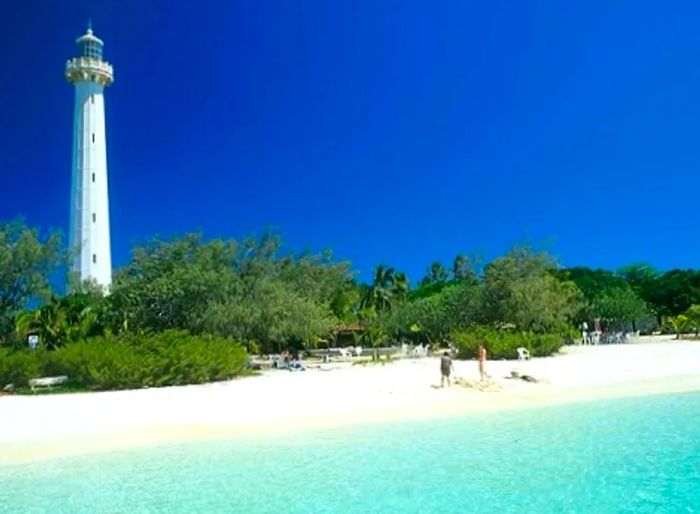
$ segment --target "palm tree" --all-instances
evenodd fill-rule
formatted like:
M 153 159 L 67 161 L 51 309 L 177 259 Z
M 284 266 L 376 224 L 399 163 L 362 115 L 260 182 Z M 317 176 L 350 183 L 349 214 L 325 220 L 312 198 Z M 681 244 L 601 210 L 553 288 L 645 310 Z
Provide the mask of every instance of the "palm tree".
M 394 280 L 394 269 L 380 264 L 375 270 L 372 284 L 369 288 L 364 303 L 364 307 L 373 307 L 378 311 L 390 308 L 391 304 L 391 290 Z
M 66 313 L 58 299 L 52 298 L 47 304 L 34 311 L 28 311 L 23 313 L 18 316 L 15 322 L 16 332 L 23 337 L 31 334 L 38 335 L 41 343 L 48 349 L 54 349 L 65 344 L 65 334 L 68 325 L 66 321 Z
M 446 282 L 449 277 L 449 273 L 447 269 L 439 262 L 433 262 L 430 266 L 426 275 L 421 281 L 421 285 L 427 285 L 433 283 L 439 283 Z
M 394 268 L 380 265 L 375 268 L 373 282 L 370 286 L 365 289 L 365 293 L 361 305 L 362 308 L 374 308 L 377 312 L 380 311 L 390 309 L 393 303 L 406 297 L 409 289 L 408 279 L 404 273 L 396 272 Z
M 33 311 L 25 312 L 18 316 L 15 322 L 16 333 L 23 337 L 32 334 L 38 335 L 41 343 L 48 349 L 53 350 L 68 343 L 84 339 L 92 335 L 99 329 L 97 322 L 97 315 L 89 304 L 89 298 L 78 295 L 72 295 L 61 299 L 53 298 L 43 306 Z
M 408 295 L 409 289 L 409 284 L 407 276 L 403 272 L 399 272 L 394 274 L 394 278 L 391 291 L 394 299 L 401 301 L 405 300 Z
M 690 307 L 684 314 L 688 319 L 692 329 L 695 333 L 696 337 L 700 331 L 700 305 L 696 304 Z
M 682 334 L 688 332 L 691 328 L 691 324 L 689 318 L 683 314 L 679 314 L 678 316 L 668 318 L 669 322 L 673 328 L 676 334 L 676 339 L 680 339 Z

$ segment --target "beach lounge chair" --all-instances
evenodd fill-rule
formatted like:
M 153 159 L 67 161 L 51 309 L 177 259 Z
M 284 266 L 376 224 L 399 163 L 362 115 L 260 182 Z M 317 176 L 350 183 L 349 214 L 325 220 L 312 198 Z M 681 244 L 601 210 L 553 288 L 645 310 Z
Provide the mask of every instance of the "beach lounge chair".
M 522 347 L 518 347 L 517 350 L 518 356 L 518 360 L 522 360 L 521 361 L 530 359 L 530 355 L 528 350 L 526 348 Z

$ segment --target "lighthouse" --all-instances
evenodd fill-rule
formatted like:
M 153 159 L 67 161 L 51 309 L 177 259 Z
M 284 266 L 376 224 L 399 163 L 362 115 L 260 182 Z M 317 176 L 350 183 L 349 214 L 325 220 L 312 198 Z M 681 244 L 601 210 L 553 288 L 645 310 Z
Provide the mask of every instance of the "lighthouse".
M 82 282 L 88 280 L 101 286 L 108 292 L 112 279 L 110 237 L 109 204 L 104 99 L 104 88 L 113 82 L 113 66 L 103 59 L 103 41 L 94 35 L 90 25 L 85 34 L 76 40 L 80 54 L 66 62 L 65 77 L 75 88 L 75 105 L 74 109 L 69 243 L 72 254 L 71 269 Z

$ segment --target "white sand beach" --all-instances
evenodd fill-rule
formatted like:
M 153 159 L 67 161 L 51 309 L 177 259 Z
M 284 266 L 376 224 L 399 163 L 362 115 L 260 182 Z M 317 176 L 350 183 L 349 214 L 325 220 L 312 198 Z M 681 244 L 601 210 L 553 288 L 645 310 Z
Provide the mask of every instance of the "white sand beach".
M 329 370 L 311 369 L 302 373 L 271 369 L 260 375 L 227 382 L 204 385 L 114 392 L 0 397 L 0 465 L 71 455 L 206 438 L 247 437 L 334 428 L 359 424 L 394 422 L 452 416 L 483 411 L 537 407 L 580 401 L 596 401 L 614 398 L 700 390 L 700 342 L 677 342 L 668 337 L 653 337 L 623 345 L 565 347 L 560 355 L 528 361 L 489 361 L 486 369 L 501 390 L 485 391 L 463 387 L 439 388 L 439 362 L 437 357 L 394 362 L 386 365 L 357 366 L 341 363 L 331 364 Z M 455 361 L 456 376 L 476 381 L 478 374 L 476 361 Z M 506 378 L 513 369 L 544 381 L 536 384 Z

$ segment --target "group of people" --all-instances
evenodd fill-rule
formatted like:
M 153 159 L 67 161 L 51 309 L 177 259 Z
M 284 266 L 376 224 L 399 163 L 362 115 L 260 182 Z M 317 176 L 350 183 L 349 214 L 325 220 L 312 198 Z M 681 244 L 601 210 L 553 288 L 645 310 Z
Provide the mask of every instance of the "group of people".
M 301 359 L 301 355 L 297 351 L 291 352 L 285 348 L 281 354 L 280 359 L 275 367 L 280 368 L 285 368 L 291 371 L 305 371 L 306 367 Z
M 441 380 L 441 387 L 444 387 L 446 382 L 448 387 L 452 386 L 450 377 L 454 370 L 453 362 L 449 351 L 445 351 L 440 360 Z M 477 356 L 480 378 L 483 382 L 488 376 L 485 371 L 485 364 L 487 357 L 487 352 L 483 344 L 480 344 L 477 352 Z

